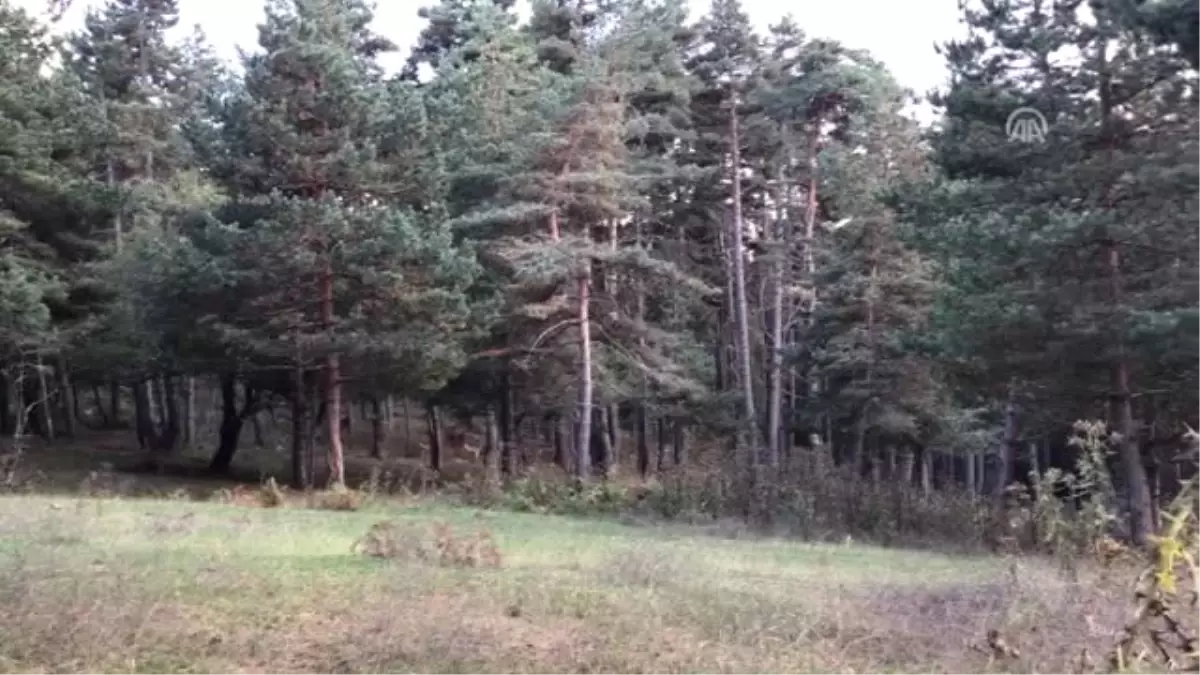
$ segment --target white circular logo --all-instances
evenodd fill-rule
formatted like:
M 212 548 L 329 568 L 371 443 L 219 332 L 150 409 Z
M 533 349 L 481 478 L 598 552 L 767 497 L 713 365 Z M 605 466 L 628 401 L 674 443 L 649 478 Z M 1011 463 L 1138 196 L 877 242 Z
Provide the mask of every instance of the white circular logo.
M 1038 110 L 1028 107 L 1020 107 L 1011 112 L 1006 121 L 1005 130 L 1007 136 L 1010 141 L 1017 141 L 1025 143 L 1044 142 L 1048 128 L 1047 120 Z

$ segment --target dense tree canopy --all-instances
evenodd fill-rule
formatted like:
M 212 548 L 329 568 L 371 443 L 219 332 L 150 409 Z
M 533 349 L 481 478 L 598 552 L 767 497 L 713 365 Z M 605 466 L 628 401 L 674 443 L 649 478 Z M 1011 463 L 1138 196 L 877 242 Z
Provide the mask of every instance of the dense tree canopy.
M 538 0 L 523 24 L 508 0 L 441 0 L 419 12 L 427 21 L 400 74 L 384 73 L 376 57 L 397 48 L 371 31 L 372 7 L 362 0 L 269 0 L 257 47 L 238 64 L 220 64 L 200 35 L 174 40 L 178 0 L 109 0 L 89 13 L 83 30 L 57 42 L 36 19 L 0 0 L 0 355 L 4 433 L 73 433 L 76 420 L 119 429 L 128 391 L 137 438 L 160 467 L 185 446 L 203 445 L 194 428 L 198 391 L 213 390 L 221 419 L 210 468 L 229 471 L 243 424 L 277 412 L 289 421 L 291 481 L 343 485 L 354 406 L 374 411 L 374 455 L 396 401 L 416 402 L 429 423 L 423 462 L 443 470 L 449 412 L 480 435 L 486 475 L 514 479 L 549 456 L 580 481 L 704 466 L 734 509 L 768 518 L 812 499 L 833 479 L 917 490 L 991 493 L 1002 507 L 1005 487 L 1032 472 L 1073 463 L 1072 424 L 1079 419 L 1106 419 L 1128 535 L 1144 540 L 1181 471 L 1171 452 L 1187 425 L 1198 425 L 1197 96 L 1195 3 L 994 1 L 963 3 L 967 38 L 941 46 L 952 79 L 933 99 L 942 117 L 926 131 L 904 113 L 911 96 L 872 55 L 805 32 L 802 18 L 786 18 L 760 36 L 737 0 L 719 0 L 693 25 L 682 0 Z M 1009 114 L 1032 107 L 1048 120 L 1040 143 L 1021 143 L 1005 135 Z M 81 386 L 96 393 L 87 413 L 80 410 Z

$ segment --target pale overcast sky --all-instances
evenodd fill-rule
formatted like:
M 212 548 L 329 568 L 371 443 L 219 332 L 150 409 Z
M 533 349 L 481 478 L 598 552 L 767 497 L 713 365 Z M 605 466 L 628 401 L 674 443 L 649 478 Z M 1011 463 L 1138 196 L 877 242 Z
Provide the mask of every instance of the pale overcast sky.
M 911 88 L 920 96 L 944 83 L 946 75 L 943 59 L 934 52 L 934 44 L 960 35 L 956 0 L 809 0 L 805 2 L 775 2 L 771 0 L 742 0 L 753 22 L 763 31 L 786 12 L 791 12 L 809 36 L 835 38 L 850 47 L 867 49 L 888 66 L 902 85 Z M 237 59 L 237 46 L 254 49 L 257 39 L 256 26 L 263 16 L 262 0 L 179 0 L 181 15 L 180 27 L 190 32 L 190 27 L 198 23 L 222 56 L 231 60 Z M 380 0 L 377 5 L 376 29 L 396 42 L 406 51 L 420 31 L 422 21 L 415 16 L 418 9 L 437 0 Z M 71 8 L 61 24 L 67 31 L 79 28 L 88 0 L 73 0 Z M 48 0 L 16 0 L 16 4 L 36 13 L 44 12 Z M 710 0 L 690 0 L 695 17 L 706 11 Z M 387 65 L 393 67 L 402 61 L 403 56 L 391 56 Z M 91 4 L 99 4 L 102 0 L 90 0 Z

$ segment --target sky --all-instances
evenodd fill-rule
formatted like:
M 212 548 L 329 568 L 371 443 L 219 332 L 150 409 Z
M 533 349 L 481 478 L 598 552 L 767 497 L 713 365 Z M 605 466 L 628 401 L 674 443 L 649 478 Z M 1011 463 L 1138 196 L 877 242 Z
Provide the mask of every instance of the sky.
M 773 0 L 742 0 L 746 12 L 761 31 L 789 11 L 809 36 L 835 39 L 852 48 L 866 49 L 887 65 L 901 84 L 921 96 L 947 82 L 943 58 L 935 53 L 934 44 L 961 36 L 956 0 L 803 0 L 796 2 Z M 254 49 L 257 38 L 256 26 L 263 18 L 263 0 L 180 0 L 180 30 L 189 31 L 198 24 L 222 57 L 232 61 L 237 58 L 237 46 Z M 377 0 L 375 29 L 401 46 L 401 55 L 391 55 L 385 66 L 398 68 L 424 23 L 415 15 L 418 9 L 437 0 Z M 60 25 L 61 29 L 72 30 L 80 28 L 87 5 L 98 4 L 103 0 L 74 0 Z M 36 14 L 44 13 L 48 0 L 16 0 L 16 4 Z M 706 10 L 709 0 L 689 0 L 695 18 Z

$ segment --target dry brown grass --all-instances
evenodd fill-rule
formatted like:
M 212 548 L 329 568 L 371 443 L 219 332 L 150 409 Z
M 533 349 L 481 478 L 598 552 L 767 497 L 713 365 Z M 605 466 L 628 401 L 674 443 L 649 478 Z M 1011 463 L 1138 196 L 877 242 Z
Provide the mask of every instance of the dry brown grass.
M 213 493 L 209 500 L 217 503 L 249 508 L 303 508 L 336 511 L 358 511 L 369 501 L 369 495 L 362 491 L 344 487 L 336 487 L 326 490 L 317 490 L 298 492 L 279 486 L 271 476 L 260 486 L 236 485 L 231 488 L 222 488 Z

